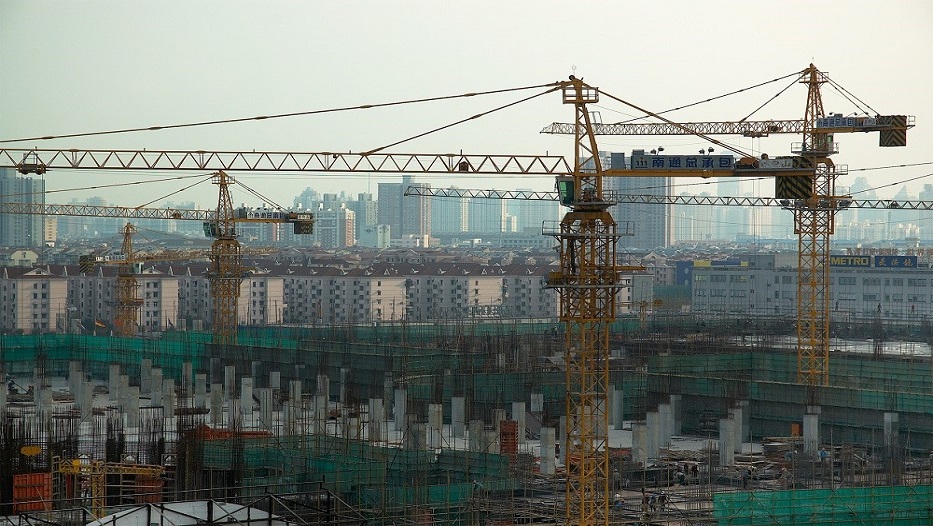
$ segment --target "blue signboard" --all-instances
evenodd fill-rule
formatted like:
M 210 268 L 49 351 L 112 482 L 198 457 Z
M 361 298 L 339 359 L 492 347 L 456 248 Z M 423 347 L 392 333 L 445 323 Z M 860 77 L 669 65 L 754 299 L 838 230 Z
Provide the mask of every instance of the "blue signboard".
M 692 287 L 693 279 L 693 261 L 675 261 L 675 277 L 677 285 Z
M 731 170 L 734 166 L 734 157 L 729 155 L 632 155 L 631 162 L 632 169 L 686 170 Z

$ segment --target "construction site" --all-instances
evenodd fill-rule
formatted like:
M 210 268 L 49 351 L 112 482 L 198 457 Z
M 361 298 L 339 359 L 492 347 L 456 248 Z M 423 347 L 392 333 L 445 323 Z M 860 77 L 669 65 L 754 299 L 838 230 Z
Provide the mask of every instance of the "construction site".
M 814 524 L 924 524 L 933 520 L 933 365 L 928 329 L 904 338 L 916 352 L 904 353 L 896 341 L 867 353 L 830 331 L 830 241 L 835 213 L 852 205 L 852 197 L 836 191 L 833 134 L 880 131 L 879 146 L 903 146 L 914 119 L 901 115 L 827 121 L 819 93 L 828 78 L 813 65 L 780 79 L 807 86 L 807 109 L 803 120 L 676 123 L 573 78 L 544 86 L 574 110 L 575 122 L 550 127 L 550 132 L 574 135 L 573 157 L 432 155 L 232 153 L 150 151 L 79 155 L 73 150 L 0 150 L 0 163 L 26 174 L 81 167 L 211 170 L 220 193 L 216 210 L 185 212 L 216 239 L 211 249 L 212 332 L 165 332 L 158 338 L 137 337 L 140 301 L 130 246 L 117 280 L 116 334 L 0 334 L 0 366 L 8 387 L 0 393 L 0 515 L 2 524 L 212 524 L 218 522 L 301 524 L 684 524 L 759 525 Z M 559 256 L 545 282 L 555 290 L 560 313 L 553 319 L 508 319 L 264 327 L 237 326 L 239 287 L 246 275 L 235 225 L 244 220 L 233 207 L 226 170 L 477 174 L 530 173 L 556 176 L 557 198 L 569 209 L 561 222 L 541 232 L 554 238 Z M 796 318 L 743 317 L 657 310 L 623 317 L 616 298 L 642 266 L 624 265 L 617 244 L 631 226 L 615 222 L 608 208 L 622 198 L 603 190 L 604 177 L 736 177 L 745 175 L 775 179 L 775 202 L 792 214 L 799 239 Z M 635 153 L 630 168 L 602 168 L 596 137 L 603 134 L 696 135 L 741 157 L 717 156 L 717 165 L 692 164 L 681 156 Z M 751 156 L 711 134 L 802 133 L 789 157 Z M 659 123 L 601 126 L 587 109 L 603 97 L 645 113 Z M 39 204 L 40 212 L 148 218 L 146 208 L 87 207 L 63 212 Z M 310 232 L 311 216 L 285 212 L 262 219 Z M 186 219 L 179 210 L 149 210 L 170 219 Z M 442 195 L 428 187 L 411 191 Z

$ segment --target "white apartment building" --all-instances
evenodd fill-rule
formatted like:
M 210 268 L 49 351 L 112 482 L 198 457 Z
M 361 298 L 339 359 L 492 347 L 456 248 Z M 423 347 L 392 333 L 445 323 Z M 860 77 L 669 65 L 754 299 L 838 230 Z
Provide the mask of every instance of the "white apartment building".
M 0 331 L 11 332 L 34 333 L 64 331 L 67 327 L 66 319 L 67 313 L 67 284 L 56 276 L 49 268 L 3 268 L 0 274 Z
M 238 308 L 238 324 L 247 325 L 295 324 L 309 326 L 333 324 L 364 324 L 405 320 L 420 322 L 466 318 L 556 318 L 559 313 L 558 291 L 547 287 L 546 278 L 553 267 L 531 263 L 495 264 L 468 262 L 430 261 L 418 263 L 407 262 L 381 263 L 362 268 L 345 268 L 278 265 L 255 269 L 241 284 Z M 85 276 L 75 265 L 50 268 L 3 268 L 0 274 L 0 330 L 30 332 L 105 331 L 114 325 L 116 267 L 100 266 Z M 206 265 L 157 264 L 138 269 L 139 297 L 142 301 L 137 322 L 140 333 L 156 333 L 167 330 L 210 330 L 213 310 Z M 630 279 L 619 293 L 620 314 L 631 300 Z

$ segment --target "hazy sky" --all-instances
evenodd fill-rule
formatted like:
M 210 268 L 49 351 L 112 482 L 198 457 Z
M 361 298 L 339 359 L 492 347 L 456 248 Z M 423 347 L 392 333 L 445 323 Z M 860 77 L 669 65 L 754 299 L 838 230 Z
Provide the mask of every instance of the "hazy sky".
M 881 114 L 915 114 L 918 126 L 908 133 L 908 148 L 879 148 L 877 134 L 840 135 L 841 152 L 835 160 L 854 171 L 840 185 L 864 174 L 877 186 L 933 174 L 933 165 L 865 172 L 853 169 L 933 161 L 933 1 L 826 1 L 822 2 L 678 1 L 579 2 L 533 1 L 396 2 L 84 1 L 0 0 L 0 139 L 182 123 L 359 105 L 541 84 L 564 79 L 572 72 L 604 91 L 657 112 L 800 71 L 812 61 L 837 82 Z M 523 93 L 324 115 L 177 130 L 17 143 L 17 147 L 48 147 L 312 151 L 363 151 L 452 122 L 533 93 Z M 439 153 L 444 152 L 573 155 L 569 138 L 538 134 L 548 122 L 572 120 L 572 110 L 554 94 L 391 149 L 399 153 Z M 375 191 L 378 175 L 240 174 L 241 181 L 286 205 L 307 185 L 321 191 Z M 789 84 L 783 80 L 743 95 L 669 114 L 678 121 L 742 119 Z M 182 182 L 52 194 L 46 200 L 52 204 L 100 194 L 114 204 L 136 206 L 182 188 Z M 617 151 L 664 146 L 667 153 L 692 153 L 709 145 L 697 138 L 604 137 L 600 148 Z M 58 171 L 45 176 L 50 189 L 145 180 L 165 174 Z M 549 178 L 456 179 L 436 176 L 425 180 L 436 186 L 551 189 Z M 806 90 L 797 84 L 752 118 L 803 118 Z M 759 141 L 736 138 L 732 142 L 744 149 L 786 155 L 797 136 L 779 135 Z M 597 109 L 604 123 L 627 119 L 635 112 L 605 97 Z M 213 185 L 205 184 L 172 197 L 211 207 L 216 201 Z M 825 91 L 825 109 L 848 114 L 856 109 L 833 91 Z M 933 176 L 908 183 L 915 192 Z M 240 191 L 235 201 L 255 201 Z M 893 196 L 896 186 L 879 193 Z

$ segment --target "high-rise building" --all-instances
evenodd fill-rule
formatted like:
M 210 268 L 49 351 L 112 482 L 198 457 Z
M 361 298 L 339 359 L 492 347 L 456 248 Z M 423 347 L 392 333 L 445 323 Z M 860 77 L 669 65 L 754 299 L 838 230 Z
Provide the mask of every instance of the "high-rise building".
M 17 248 L 38 247 L 43 246 L 46 240 L 43 215 L 0 214 L 0 245 Z M 0 168 L 0 202 L 7 203 L 45 203 L 45 181 L 41 178 L 22 176 L 12 169 Z
M 347 202 L 347 207 L 351 209 L 355 213 L 356 237 L 360 240 L 362 231 L 377 224 L 378 220 L 378 202 L 374 200 L 372 193 L 359 193 L 357 200 Z
M 478 235 L 487 234 L 497 234 L 508 231 L 506 206 L 508 201 L 501 199 L 472 199 L 469 204 L 469 231 Z
M 421 237 L 431 235 L 431 200 L 426 196 L 404 196 L 405 190 L 409 187 L 431 188 L 429 184 L 423 183 L 413 183 L 410 175 L 404 175 L 401 183 L 378 183 L 378 223 L 389 225 L 393 238 L 400 239 L 410 236 Z
M 439 233 L 448 233 L 465 232 L 469 231 L 469 207 L 471 200 L 467 198 L 448 198 L 436 197 L 431 199 L 432 232 Z M 451 187 L 452 190 L 457 187 Z
M 620 246 L 651 250 L 656 248 L 669 246 L 674 243 L 674 221 L 673 206 L 669 204 L 627 204 L 619 203 L 610 207 L 609 211 L 618 224 L 618 232 L 623 233 L 628 227 L 634 232 L 634 236 L 624 236 L 619 241 Z M 603 181 L 603 190 L 620 194 L 667 196 L 671 196 L 671 179 L 667 177 L 605 177 Z M 607 152 L 599 152 L 604 169 L 614 168 L 621 169 L 626 167 L 625 153 Z
M 508 213 L 516 218 L 516 231 L 526 233 L 542 233 L 543 224 L 559 220 L 559 207 L 555 202 L 545 201 L 521 200 L 515 200 L 507 202 L 507 209 Z M 528 189 L 517 189 L 521 191 L 531 191 Z

